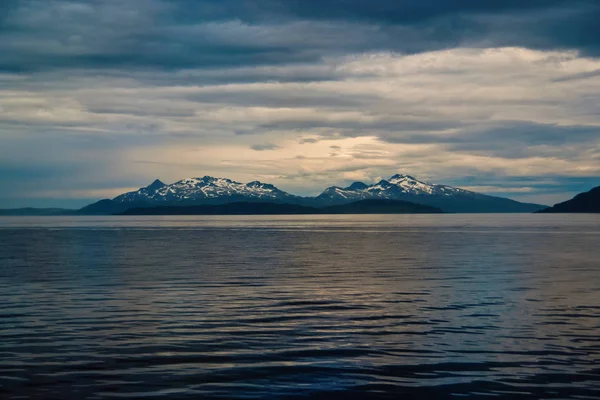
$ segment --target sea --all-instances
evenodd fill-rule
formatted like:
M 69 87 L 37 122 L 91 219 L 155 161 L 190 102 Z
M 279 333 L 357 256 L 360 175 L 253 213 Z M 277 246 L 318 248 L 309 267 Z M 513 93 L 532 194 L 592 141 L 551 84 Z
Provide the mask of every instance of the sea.
M 518 214 L 428 215 L 81 217 L 0 217 L 0 399 L 113 399 L 118 398 L 205 399 L 600 399 L 600 215 Z

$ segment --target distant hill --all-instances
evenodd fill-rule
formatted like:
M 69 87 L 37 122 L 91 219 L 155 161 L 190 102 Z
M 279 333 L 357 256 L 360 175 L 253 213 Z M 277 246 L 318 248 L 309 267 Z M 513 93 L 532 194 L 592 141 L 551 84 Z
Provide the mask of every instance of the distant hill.
M 398 174 L 372 185 L 356 182 L 345 188 L 332 186 L 316 197 L 302 197 L 287 193 L 270 184 L 257 181 L 242 183 L 225 178 L 218 178 L 207 176 L 199 178 L 187 178 L 168 185 L 157 179 L 149 185 L 138 190 L 122 194 L 112 199 L 104 199 L 78 210 L 76 214 L 89 215 L 107 215 L 121 213 L 129 209 L 140 208 L 173 207 L 188 207 L 206 205 L 216 205 L 243 202 L 276 203 L 319 208 L 347 204 L 363 200 L 391 200 L 422 204 L 441 209 L 445 212 L 465 213 L 530 212 L 541 210 L 547 206 L 537 204 L 521 203 L 510 199 L 486 195 L 450 186 L 426 183 L 408 175 Z
M 581 193 L 577 195 L 572 199 L 555 205 L 554 206 L 538 211 L 541 213 L 600 213 L 600 185 L 587 192 Z
M 443 213 L 440 209 L 428 206 L 401 201 L 369 199 L 342 205 L 332 206 L 321 208 L 291 204 L 260 202 L 237 202 L 225 204 L 211 205 L 154 207 L 134 208 L 121 213 L 121 215 L 298 215 L 321 214 L 396 214 L 419 213 Z
M 64 209 L 60 208 L 33 208 L 27 207 L 29 208 L 5 209 L 0 209 L 0 216 L 46 216 L 61 215 L 65 215 L 74 214 L 75 210 Z

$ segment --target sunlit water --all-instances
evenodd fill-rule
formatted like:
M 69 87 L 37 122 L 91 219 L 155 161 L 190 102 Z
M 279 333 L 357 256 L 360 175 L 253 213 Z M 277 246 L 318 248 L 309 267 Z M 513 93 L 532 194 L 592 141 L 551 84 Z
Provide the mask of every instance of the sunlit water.
M 11 217 L 0 219 L 0 398 L 70 399 L 127 397 L 200 398 L 294 398 L 298 396 L 327 399 L 404 398 L 600 398 L 600 215 L 401 215 L 395 216 L 195 217 L 57 217 L 39 218 Z

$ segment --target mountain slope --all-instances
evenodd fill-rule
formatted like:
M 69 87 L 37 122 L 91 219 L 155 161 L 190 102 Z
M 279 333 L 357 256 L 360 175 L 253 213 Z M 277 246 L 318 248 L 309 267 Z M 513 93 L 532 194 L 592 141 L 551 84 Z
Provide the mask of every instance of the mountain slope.
M 241 183 L 228 179 L 205 176 L 201 178 L 187 178 L 171 184 L 166 184 L 158 180 L 141 189 L 120 195 L 112 199 L 105 199 L 87 206 L 77 211 L 78 214 L 91 214 L 96 215 L 121 213 L 128 209 L 167 206 L 181 206 L 214 205 L 238 202 L 260 202 L 293 204 L 316 207 L 325 207 L 345 204 L 363 200 L 396 200 L 425 205 L 441 209 L 446 212 L 534 212 L 546 207 L 541 205 L 521 203 L 513 200 L 481 194 L 449 186 L 425 183 L 407 175 L 394 175 L 390 179 L 381 181 L 371 186 L 358 181 L 346 188 L 330 187 L 315 198 L 310 198 L 295 196 L 278 189 L 272 185 L 259 182 Z
M 125 193 L 112 199 L 105 199 L 87 206 L 79 210 L 79 214 L 116 214 L 131 208 L 140 208 L 162 206 L 178 206 L 208 204 L 220 204 L 249 201 L 254 202 L 263 202 L 298 203 L 302 202 L 303 198 L 289 194 L 280 190 L 274 186 L 256 181 L 244 184 L 227 179 L 205 176 L 201 178 L 190 178 L 181 180 L 171 184 L 166 184 L 158 180 L 136 191 Z
M 573 199 L 557 204 L 553 206 L 539 211 L 541 213 L 600 213 L 600 185 L 587 192 L 581 193 L 575 196 Z
M 186 202 L 202 200 L 218 200 L 236 197 L 260 200 L 277 200 L 282 201 L 292 199 L 297 197 L 282 191 L 272 185 L 254 181 L 246 184 L 233 181 L 229 179 L 206 176 L 200 178 L 188 178 L 168 185 L 156 180 L 150 185 L 137 191 L 123 194 L 112 199 L 117 202 L 126 203 L 146 202 L 150 203 L 171 202 Z
M 433 207 L 401 201 L 370 199 L 346 204 L 319 208 L 294 204 L 258 202 L 238 202 L 214 205 L 174 206 L 166 206 L 128 209 L 121 215 L 294 215 L 325 214 L 398 214 L 421 213 L 441 213 L 442 211 Z
M 333 187 L 328 188 L 315 199 L 319 204 L 342 204 L 363 199 L 383 199 L 400 200 L 427 205 L 440 208 L 446 212 L 467 212 L 472 213 L 481 212 L 533 212 L 544 208 L 544 205 L 522 203 L 509 199 L 486 195 L 445 185 L 431 184 L 417 180 L 413 176 L 397 174 L 388 179 L 369 186 L 361 182 L 356 182 L 347 188 Z

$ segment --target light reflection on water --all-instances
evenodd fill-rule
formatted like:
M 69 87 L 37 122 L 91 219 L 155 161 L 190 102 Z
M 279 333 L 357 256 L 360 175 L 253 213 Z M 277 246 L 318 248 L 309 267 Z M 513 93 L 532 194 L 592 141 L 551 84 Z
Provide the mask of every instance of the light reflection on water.
M 0 218 L 0 398 L 101 398 L 106 397 L 223 398 L 282 398 L 300 396 L 319 398 L 455 398 L 460 395 L 518 398 L 574 398 L 600 394 L 600 215 L 402 215 L 394 216 L 174 217 L 98 217 Z

